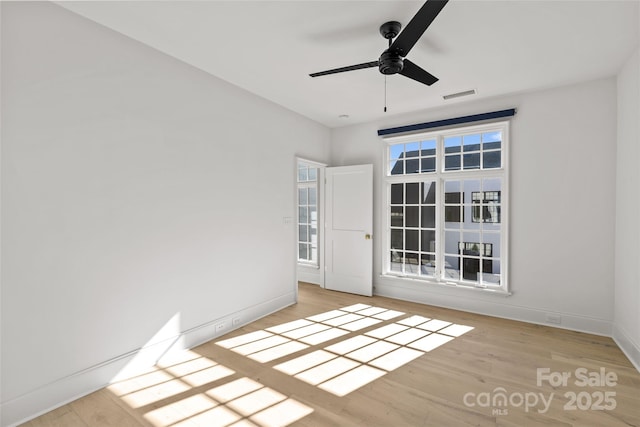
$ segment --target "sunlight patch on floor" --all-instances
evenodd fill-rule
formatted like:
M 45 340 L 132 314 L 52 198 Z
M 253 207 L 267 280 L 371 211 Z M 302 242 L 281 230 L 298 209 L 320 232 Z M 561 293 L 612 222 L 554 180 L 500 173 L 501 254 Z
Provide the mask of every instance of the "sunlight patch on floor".
M 219 341 L 215 344 L 259 363 L 275 362 L 272 368 L 307 384 L 337 396 L 345 396 L 471 331 L 474 327 L 364 304 L 355 304 Z M 253 379 L 239 376 L 235 371 L 193 351 L 186 351 L 158 362 L 155 368 L 136 376 L 110 385 L 108 389 L 156 427 L 243 427 L 285 427 L 313 413 L 312 408 Z
M 156 427 L 240 427 L 244 426 L 263 427 L 284 427 L 314 412 L 312 408 L 256 381 L 246 377 L 232 379 L 236 372 L 208 358 L 199 355 L 192 351 L 186 351 L 177 356 L 173 355 L 171 359 L 161 360 L 153 371 L 111 385 L 107 388 L 131 407 L 140 410 L 146 420 Z M 278 335 L 251 334 L 251 338 L 243 337 L 233 342 L 241 347 L 253 344 L 255 339 L 270 339 Z M 200 387 L 215 382 L 217 386 L 204 391 Z M 303 345 L 296 342 L 290 342 L 298 352 Z
M 385 371 L 365 365 L 361 365 L 341 375 L 319 385 L 318 387 L 337 396 L 344 396 L 377 379 L 386 374 Z
M 263 331 L 253 332 L 217 342 L 220 346 L 263 363 L 274 361 L 346 335 L 350 337 L 314 351 L 284 361 L 273 366 L 277 370 L 337 396 L 344 396 L 470 331 L 473 327 L 416 315 L 409 315 L 391 323 L 387 322 L 407 314 L 402 312 L 359 303 L 267 328 Z M 370 328 L 380 323 L 388 323 L 376 328 Z M 353 333 L 364 329 L 370 329 L 360 334 Z

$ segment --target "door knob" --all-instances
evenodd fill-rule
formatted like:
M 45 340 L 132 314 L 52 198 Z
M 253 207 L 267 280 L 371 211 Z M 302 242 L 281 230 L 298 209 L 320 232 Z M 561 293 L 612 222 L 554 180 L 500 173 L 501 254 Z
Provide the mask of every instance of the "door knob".
M 370 235 L 372 234 L 365 234 L 365 240 L 370 240 L 372 236 Z

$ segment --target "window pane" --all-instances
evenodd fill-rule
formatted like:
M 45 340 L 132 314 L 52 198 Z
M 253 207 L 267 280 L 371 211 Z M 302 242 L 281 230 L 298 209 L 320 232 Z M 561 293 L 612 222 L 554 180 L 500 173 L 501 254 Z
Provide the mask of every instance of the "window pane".
M 445 181 L 445 203 L 449 203 L 447 194 L 454 193 L 460 193 L 461 191 L 461 181 L 450 180 L 449 181 Z M 460 203 L 460 200 L 459 200 L 454 203 Z
M 417 268 L 419 260 L 419 255 L 420 254 L 416 253 L 405 252 L 405 269 L 409 266 L 413 266 L 408 272 L 416 274 L 418 273 L 418 268 Z
M 391 251 L 390 256 L 390 270 L 394 272 L 402 272 L 403 264 L 402 266 L 402 261 L 404 256 L 403 252 L 393 251 Z
M 316 205 L 317 203 L 317 189 L 314 187 L 308 189 L 308 201 L 309 205 Z
M 463 241 L 459 246 L 459 250 L 466 255 L 476 256 L 480 256 L 482 248 L 480 241 L 480 234 L 476 232 L 464 232 L 462 237 Z
M 433 276 L 435 275 L 435 254 L 429 254 L 425 255 L 423 254 L 420 261 L 421 265 L 420 275 Z
M 447 206 L 444 207 L 444 218 L 446 227 L 452 227 L 455 223 L 460 223 L 464 222 L 464 217 L 462 208 L 459 204 L 464 203 L 464 193 L 460 191 L 461 189 L 461 183 L 458 181 L 445 181 L 445 188 L 444 201 Z M 456 226 L 459 227 L 459 224 Z
M 480 265 L 480 259 L 474 258 L 462 257 L 462 275 L 464 280 L 475 281 L 479 281 Z
M 312 223 L 317 223 L 317 208 L 314 206 L 310 206 L 309 209 L 309 222 Z
M 298 191 L 299 205 L 306 205 L 308 202 L 307 196 L 308 192 L 308 189 L 306 188 L 299 188 Z
M 479 192 L 481 189 L 481 182 L 478 178 L 473 180 L 465 180 L 463 183 L 464 189 L 464 193 L 466 196 L 464 201 L 462 202 L 466 202 L 468 203 L 471 199 L 473 192 Z
M 304 165 L 299 165 L 298 168 L 298 180 L 299 182 L 303 182 L 307 181 L 308 177 L 308 170 L 306 166 Z
M 399 160 L 395 161 L 392 161 L 390 165 L 390 174 L 393 175 L 402 175 L 404 172 L 404 160 Z
M 453 254 L 457 255 L 459 252 L 459 245 L 461 241 L 460 236 L 460 232 L 456 231 L 451 231 L 447 230 L 445 233 L 445 253 L 449 254 Z
M 492 233 L 484 232 L 482 238 L 484 244 L 491 244 L 491 257 L 501 258 L 501 240 L 500 233 Z
M 310 167 L 308 171 L 308 177 L 309 181 L 316 181 L 317 179 L 317 168 Z
M 396 160 L 402 157 L 403 157 L 404 148 L 404 144 L 397 144 L 389 146 L 389 152 L 391 161 L 392 160 Z
M 406 183 L 406 204 L 420 204 L 420 183 Z
M 458 155 L 450 155 L 445 157 L 445 169 L 446 171 L 453 170 L 459 170 L 461 165 L 460 162 L 460 156 Z
M 473 209 L 477 206 L 473 205 L 463 205 L 463 219 L 464 217 L 463 227 L 468 230 L 478 230 L 481 228 L 480 223 L 474 220 L 472 215 Z
M 466 154 L 463 156 L 464 160 L 464 169 L 479 169 L 480 167 L 480 153 L 475 153 L 471 154 Z
M 402 227 L 403 225 L 403 207 L 401 206 L 392 206 L 391 209 L 391 213 L 390 222 L 391 226 L 396 227 Z
M 460 264 L 459 257 L 455 256 L 445 256 L 444 277 L 445 279 L 456 280 L 460 280 Z
M 308 223 L 308 211 L 307 207 L 299 207 L 299 223 Z
M 489 179 L 484 179 L 483 182 L 483 187 L 482 189 L 486 192 L 497 192 L 501 191 L 502 187 L 502 179 L 498 178 L 491 178 Z
M 500 131 L 495 132 L 491 132 L 482 134 L 483 148 L 484 150 L 493 149 L 497 149 L 501 148 L 501 141 L 502 137 Z
M 445 216 L 445 223 L 459 223 L 463 222 L 462 207 L 453 205 L 454 206 L 445 206 L 444 210 Z M 446 224 L 447 228 L 453 225 L 451 224 Z
M 406 174 L 412 174 L 419 173 L 420 171 L 420 159 L 415 158 L 417 159 L 407 159 L 405 163 L 406 170 L 405 171 Z
M 299 228 L 299 241 L 302 242 L 308 242 L 308 226 L 304 225 L 300 225 Z
M 427 141 L 422 141 L 421 144 L 421 156 L 434 156 L 436 153 L 436 140 L 429 140 Z
M 484 231 L 492 231 L 499 232 L 501 229 L 501 224 L 499 223 L 494 223 L 486 222 L 482 224 L 482 227 Z
M 483 152 L 483 169 L 500 168 L 501 166 L 501 151 L 492 151 L 490 152 Z
M 407 206 L 405 212 L 406 213 L 405 224 L 406 227 L 415 227 L 415 228 L 419 227 L 419 209 L 421 209 L 417 206 Z
M 436 235 L 435 231 L 431 230 L 421 230 L 421 246 L 422 244 L 421 251 L 424 252 L 435 252 L 436 248 Z
M 435 224 L 436 208 L 435 206 L 423 206 L 421 209 L 421 228 L 435 228 Z
M 418 244 L 419 238 L 419 231 L 417 230 L 406 230 L 405 235 L 406 240 L 405 245 L 405 249 L 407 250 L 416 251 L 416 253 L 419 249 L 419 242 Z
M 463 146 L 465 152 L 474 151 L 478 151 L 480 150 L 480 146 L 481 138 L 480 134 L 476 134 L 474 135 L 467 135 L 463 137 Z
M 490 259 L 483 260 L 483 267 L 485 266 L 490 267 L 484 270 L 482 270 L 486 273 L 500 274 L 501 270 L 501 260 L 497 258 L 488 258 Z
M 391 232 L 391 249 L 398 249 L 402 250 L 403 248 L 403 230 L 399 229 L 392 229 Z
M 395 144 L 389 146 L 389 159 L 393 160 L 397 160 L 402 157 L 404 157 L 404 144 Z
M 426 182 L 422 184 L 422 204 L 436 204 L 436 186 L 435 182 Z
M 444 139 L 445 151 L 445 153 L 457 153 L 461 151 L 461 144 L 462 140 L 461 137 L 457 136 L 455 137 L 449 137 Z
M 410 143 L 406 144 L 405 149 L 405 157 L 409 158 L 412 157 L 419 157 L 420 153 L 420 143 L 418 142 L 413 142 L 415 143 Z
M 303 243 L 302 243 L 300 244 L 299 245 L 299 259 L 304 260 L 308 260 L 308 245 Z
M 499 141 L 495 142 L 488 142 L 483 143 L 483 150 L 497 150 L 501 149 L 501 142 Z
M 404 198 L 404 184 L 399 183 L 401 184 L 391 184 L 391 204 L 403 204 Z
M 492 286 L 498 286 L 500 283 L 500 260 L 491 261 L 493 260 L 487 260 L 482 262 L 483 268 L 488 262 L 492 266 L 492 270 L 485 272 L 483 270 L 482 276 L 482 280 L 485 285 Z
M 421 172 L 434 172 L 436 169 L 436 161 L 435 157 L 428 157 L 430 158 L 425 158 L 421 159 Z

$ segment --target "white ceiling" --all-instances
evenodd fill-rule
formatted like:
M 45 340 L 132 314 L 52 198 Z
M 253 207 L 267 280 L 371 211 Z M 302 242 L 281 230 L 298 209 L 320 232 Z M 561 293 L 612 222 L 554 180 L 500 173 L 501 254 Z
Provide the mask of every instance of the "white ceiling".
M 421 1 L 263 1 L 172 1 L 58 2 L 64 7 L 199 68 L 216 76 L 330 127 L 334 127 L 374 120 L 384 115 L 384 77 L 374 68 L 315 78 L 307 76 L 312 72 L 376 60 L 387 44 L 377 30 L 384 21 L 397 20 L 405 25 L 422 5 Z M 441 79 L 430 88 L 399 75 L 387 77 L 388 114 L 397 114 L 500 95 L 562 85 L 615 75 L 639 42 L 639 0 L 615 1 L 518 1 L 451 0 L 407 57 Z M 474 88 L 478 94 L 445 102 L 441 96 Z M 338 118 L 344 114 L 349 115 L 348 119 Z

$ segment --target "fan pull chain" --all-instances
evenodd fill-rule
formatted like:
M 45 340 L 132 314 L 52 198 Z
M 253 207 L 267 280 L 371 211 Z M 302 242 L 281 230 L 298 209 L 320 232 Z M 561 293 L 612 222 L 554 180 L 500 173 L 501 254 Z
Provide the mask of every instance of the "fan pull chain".
M 386 114 L 387 110 L 387 75 L 384 75 L 384 111 Z

